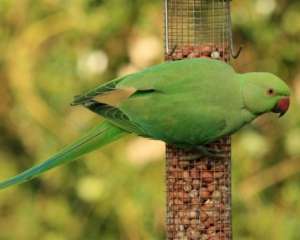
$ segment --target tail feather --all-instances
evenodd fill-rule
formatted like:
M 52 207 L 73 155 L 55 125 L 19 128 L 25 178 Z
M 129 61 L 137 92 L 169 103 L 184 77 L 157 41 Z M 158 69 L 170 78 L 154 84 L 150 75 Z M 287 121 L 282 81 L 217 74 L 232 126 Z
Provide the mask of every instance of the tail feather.
M 39 175 L 44 172 L 62 164 L 74 160 L 79 157 L 85 154 L 110 143 L 124 136 L 124 135 L 128 133 L 119 128 L 114 126 L 107 122 L 105 122 L 97 126 L 84 136 L 70 145 L 69 145 L 45 161 L 15 176 L 1 182 L 0 183 L 0 189 L 7 188 L 7 187 L 25 182 Z

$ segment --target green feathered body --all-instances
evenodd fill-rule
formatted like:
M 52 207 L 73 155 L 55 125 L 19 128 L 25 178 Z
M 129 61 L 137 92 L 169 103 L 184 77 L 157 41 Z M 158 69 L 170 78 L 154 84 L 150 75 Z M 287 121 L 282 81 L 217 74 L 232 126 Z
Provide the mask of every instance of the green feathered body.
M 189 59 L 174 62 L 164 63 L 144 70 L 140 72 L 113 80 L 90 91 L 86 94 L 76 97 L 72 105 L 82 105 L 104 117 L 107 122 L 98 126 L 81 138 L 54 155 L 44 162 L 0 183 L 0 189 L 24 182 L 54 167 L 71 161 L 90 151 L 103 146 L 129 133 L 133 133 L 142 136 L 163 141 L 180 146 L 194 146 L 209 143 L 225 135 L 233 133 L 259 115 L 268 112 L 273 111 L 282 115 L 288 110 L 290 90 L 284 82 L 272 74 L 268 73 L 260 73 L 238 74 L 227 64 L 217 60 L 201 59 Z
M 91 91 L 75 100 L 74 104 L 82 104 L 90 109 L 106 118 L 113 123 L 125 130 L 133 132 L 139 135 L 155 139 L 159 139 L 171 144 L 184 145 L 196 145 L 205 144 L 213 141 L 222 136 L 232 133 L 241 127 L 246 121 L 250 121 L 255 117 L 243 110 L 243 99 L 241 95 L 241 84 L 237 75 L 231 66 L 220 61 L 203 59 L 190 59 L 162 64 L 145 70 L 110 82 Z M 100 95 L 113 94 L 115 90 L 131 92 L 129 96 L 119 102 L 113 107 L 102 102 Z

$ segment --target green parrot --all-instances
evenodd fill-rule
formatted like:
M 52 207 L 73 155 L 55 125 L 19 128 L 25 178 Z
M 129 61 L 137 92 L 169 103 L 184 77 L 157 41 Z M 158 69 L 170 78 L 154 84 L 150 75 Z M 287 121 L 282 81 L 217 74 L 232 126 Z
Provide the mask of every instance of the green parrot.
M 149 138 L 161 140 L 180 147 L 199 147 L 205 152 L 205 145 L 214 141 L 223 136 L 232 134 L 262 114 L 269 112 L 279 113 L 281 117 L 288 110 L 290 92 L 288 87 L 281 79 L 270 73 L 256 72 L 240 74 L 235 72 L 231 66 L 221 61 L 201 58 L 168 62 L 151 67 L 139 72 L 115 79 L 97 87 L 83 95 L 75 97 L 74 101 L 71 105 L 81 105 L 102 116 L 106 121 L 93 129 L 83 137 L 54 155 L 44 162 L 0 183 L 0 189 L 27 181 L 50 169 L 79 157 L 84 154 L 110 143 L 130 133 Z

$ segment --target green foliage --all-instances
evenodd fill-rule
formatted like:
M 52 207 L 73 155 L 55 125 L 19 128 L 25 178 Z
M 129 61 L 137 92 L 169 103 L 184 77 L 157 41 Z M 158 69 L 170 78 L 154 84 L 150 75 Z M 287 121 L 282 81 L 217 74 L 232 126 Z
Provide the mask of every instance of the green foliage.
M 1 179 L 15 174 L 48 156 L 84 132 L 100 120 L 93 114 L 80 108 L 69 108 L 72 96 L 112 78 L 162 61 L 162 1 L 88 0 L 65 1 L 57 0 L 25 1 L 1 0 L 0 5 L 0 120 L 0 173 Z M 164 159 L 162 145 L 131 137 L 120 141 L 86 157 L 84 161 L 78 161 L 50 172 L 38 179 L 26 184 L 0 192 L 0 240 L 11 240 L 110 239 L 164 239 Z M 300 132 L 300 53 L 299 42 L 300 36 L 299 17 L 300 5 L 297 0 L 247 0 L 233 1 L 232 11 L 236 43 L 246 45 L 238 61 L 232 62 L 239 71 L 267 71 L 275 73 L 287 81 L 294 91 L 290 112 L 279 121 L 271 116 L 264 116 L 252 126 L 244 129 L 233 138 L 233 214 L 235 238 L 243 240 L 270 239 L 277 240 L 286 239 L 299 240 L 300 192 L 299 136 Z

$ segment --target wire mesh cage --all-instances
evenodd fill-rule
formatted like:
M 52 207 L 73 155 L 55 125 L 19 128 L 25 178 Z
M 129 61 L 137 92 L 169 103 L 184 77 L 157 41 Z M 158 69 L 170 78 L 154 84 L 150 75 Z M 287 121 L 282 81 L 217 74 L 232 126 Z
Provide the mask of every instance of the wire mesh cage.
M 231 28 L 230 7 L 229 0 L 165 0 L 165 52 L 167 60 L 177 60 L 188 57 L 211 57 L 228 61 L 230 56 L 231 36 Z
M 193 160 L 188 160 L 200 152 L 196 150 L 188 150 L 180 149 L 174 146 L 167 145 L 166 177 L 167 185 L 167 239 L 178 240 L 188 239 L 211 240 L 227 240 L 232 239 L 231 220 L 231 166 L 230 137 L 226 137 L 214 143 L 208 145 L 207 148 L 214 149 L 223 156 L 208 157 L 204 156 Z M 169 61 L 190 58 L 204 57 L 218 59 L 228 62 L 230 58 L 232 47 L 232 41 L 230 11 L 230 0 L 165 0 L 165 59 Z

